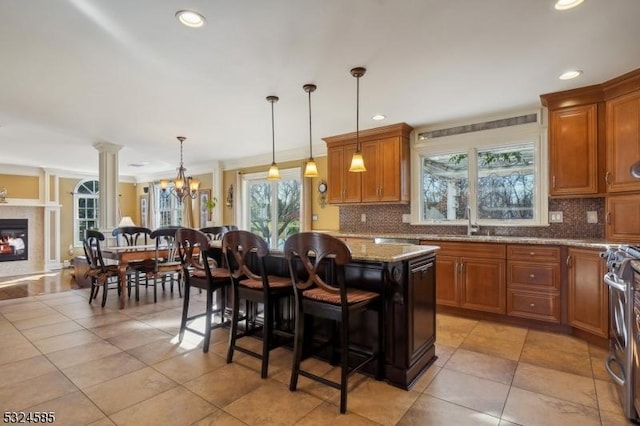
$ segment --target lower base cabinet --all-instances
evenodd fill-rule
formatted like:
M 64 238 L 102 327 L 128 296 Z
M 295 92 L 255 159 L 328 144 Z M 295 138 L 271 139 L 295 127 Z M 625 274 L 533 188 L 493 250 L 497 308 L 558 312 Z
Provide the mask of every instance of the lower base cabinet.
M 608 338 L 609 325 L 608 304 L 608 291 L 602 280 L 606 269 L 605 261 L 600 257 L 600 250 L 594 250 L 574 248 L 569 248 L 567 254 L 568 279 L 567 283 L 568 317 L 568 323 L 572 326 L 604 338 Z

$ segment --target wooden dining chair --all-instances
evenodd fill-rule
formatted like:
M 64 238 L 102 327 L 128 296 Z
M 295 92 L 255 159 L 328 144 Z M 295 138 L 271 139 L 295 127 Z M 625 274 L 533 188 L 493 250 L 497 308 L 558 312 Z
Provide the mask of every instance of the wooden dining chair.
M 125 246 L 148 245 L 151 233 L 151 229 L 145 227 L 133 226 L 121 226 L 113 229 L 112 234 L 115 238 L 116 246 Z M 149 269 L 146 261 L 133 261 L 128 263 L 126 272 L 128 297 L 130 297 L 132 284 L 135 288 L 135 300 L 139 302 L 139 283 L 141 274 L 143 274 Z M 145 278 L 145 286 L 149 287 L 149 281 Z
M 268 275 L 266 270 L 265 259 L 269 252 L 266 242 L 260 237 L 250 232 L 241 230 L 234 230 L 226 233 L 223 238 L 222 250 L 227 259 L 232 280 L 232 286 L 233 298 L 231 327 L 227 357 L 227 363 L 231 363 L 236 350 L 262 360 L 261 377 L 265 379 L 268 375 L 269 354 L 271 350 L 279 346 L 274 334 L 282 334 L 290 339 L 294 336 L 290 333 L 280 333 L 274 325 L 279 317 L 278 310 L 280 299 L 294 296 L 290 278 Z M 262 352 L 258 353 L 238 345 L 237 340 L 243 337 L 257 335 L 260 331 L 262 335 Z M 251 302 L 263 305 L 263 324 L 259 325 L 249 313 L 247 302 Z M 239 309 L 241 300 L 245 301 L 244 314 L 241 318 Z M 238 326 L 241 320 L 245 321 L 244 331 L 238 332 Z
M 210 259 L 209 240 L 205 234 L 198 230 L 189 228 L 181 228 L 176 231 L 175 238 L 179 256 L 183 270 L 184 282 L 184 295 L 183 308 L 179 336 L 179 342 L 183 340 L 184 334 L 187 330 L 204 337 L 203 352 L 208 352 L 209 348 L 211 331 L 226 324 L 224 318 L 224 307 L 213 308 L 213 294 L 232 284 L 228 268 L 213 267 Z M 197 288 L 206 292 L 206 311 L 190 315 L 189 311 L 191 288 Z M 205 317 L 204 331 L 192 327 L 192 321 Z M 220 322 L 215 322 L 215 316 L 218 312 L 221 316 Z
M 102 255 L 101 242 L 105 240 L 104 234 L 98 231 L 92 230 L 86 230 L 83 245 L 84 251 L 89 267 L 84 276 L 91 280 L 91 288 L 89 304 L 97 297 L 100 287 L 103 287 L 103 293 L 101 306 L 104 307 L 106 303 L 108 290 L 117 288 L 119 294 L 121 293 L 118 265 L 106 265 Z
M 228 228 L 225 226 L 212 226 L 210 227 L 206 227 L 200 228 L 201 233 L 202 232 L 211 240 L 221 241 L 225 233 L 228 232 Z M 216 262 L 216 267 L 227 267 L 222 251 L 220 246 L 220 250 L 216 250 L 212 253 L 212 257 Z
M 154 229 L 150 234 L 150 238 L 155 241 L 155 254 L 154 258 L 146 261 L 136 269 L 145 275 L 146 280 L 153 280 L 154 298 L 154 303 L 157 303 L 157 281 L 160 281 L 163 291 L 165 290 L 165 284 L 168 277 L 169 281 L 171 294 L 173 290 L 174 283 L 177 284 L 179 296 L 182 297 L 181 283 L 183 270 L 175 241 L 177 231 L 181 227 L 171 226 Z
M 382 379 L 385 359 L 383 336 L 383 302 L 379 293 L 348 287 L 345 277 L 345 265 L 351 261 L 351 252 L 345 243 L 337 238 L 329 235 L 315 232 L 304 232 L 290 236 L 286 241 L 284 247 L 284 255 L 288 262 L 291 278 L 294 285 L 296 312 L 295 337 L 293 363 L 289 390 L 296 391 L 299 374 L 303 376 L 340 390 L 340 412 L 345 414 L 347 407 L 347 398 L 348 378 L 370 362 L 376 361 L 376 378 Z M 324 378 L 302 369 L 301 365 L 306 317 L 317 317 L 333 321 L 339 325 L 339 343 L 341 376 L 339 383 Z M 377 313 L 377 325 L 378 333 L 376 347 L 364 348 L 351 346 L 349 336 L 351 320 L 357 315 L 364 313 L 368 309 L 375 309 Z

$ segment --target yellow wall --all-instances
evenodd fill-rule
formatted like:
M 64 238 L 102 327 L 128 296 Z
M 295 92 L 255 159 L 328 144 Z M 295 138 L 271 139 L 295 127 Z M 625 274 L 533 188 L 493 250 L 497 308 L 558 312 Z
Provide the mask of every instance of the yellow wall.
M 10 175 L 6 174 L 0 174 L 0 188 L 5 188 L 7 192 L 6 198 L 27 199 L 40 199 L 39 190 L 39 176 Z
M 317 189 L 318 183 L 322 180 L 327 180 L 327 156 L 315 158 L 317 165 L 319 174 L 319 178 L 311 178 L 311 215 L 317 215 L 318 220 L 310 222 L 313 230 L 339 230 L 339 207 L 327 204 L 321 209 Z M 235 224 L 234 213 L 237 203 L 236 173 L 240 172 L 244 174 L 253 173 L 264 172 L 266 176 L 270 164 L 233 170 L 225 170 L 223 176 L 223 193 L 225 198 L 230 185 L 234 184 L 234 202 L 233 209 L 226 206 L 223 207 L 223 224 Z M 302 166 L 302 162 L 300 160 L 278 163 L 279 168 L 283 169 Z M 225 200 L 218 200 L 224 204 Z

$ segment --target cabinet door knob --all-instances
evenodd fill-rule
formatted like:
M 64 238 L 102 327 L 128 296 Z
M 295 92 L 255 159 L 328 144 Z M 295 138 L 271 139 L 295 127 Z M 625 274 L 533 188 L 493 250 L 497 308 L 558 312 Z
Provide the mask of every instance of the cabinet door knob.
M 532 279 L 536 278 L 535 277 L 535 274 L 530 274 L 529 278 L 530 277 Z
M 556 175 L 552 176 L 552 189 L 555 189 L 556 187 L 556 176 L 554 176 Z
M 535 306 L 535 304 L 534 303 L 530 303 L 529 307 L 530 306 L 532 308 L 536 307 Z
M 530 252 L 530 254 L 529 252 L 530 256 L 535 256 L 535 252 Z

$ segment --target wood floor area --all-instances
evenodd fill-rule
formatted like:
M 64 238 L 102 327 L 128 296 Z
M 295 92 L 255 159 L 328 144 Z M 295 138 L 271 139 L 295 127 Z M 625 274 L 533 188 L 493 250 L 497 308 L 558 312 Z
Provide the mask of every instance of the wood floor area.
M 57 424 L 80 425 L 387 425 L 626 425 L 615 389 L 604 367 L 606 350 L 570 336 L 441 314 L 437 315 L 437 360 L 408 392 L 358 374 L 351 378 L 347 415 L 339 415 L 339 391 L 301 377 L 296 393 L 288 390 L 292 351 L 281 347 L 272 352 L 268 379 L 260 379 L 260 360 L 238 353 L 230 365 L 225 362 L 229 330 L 219 329 L 213 332 L 210 353 L 202 353 L 202 338 L 188 332 L 182 344 L 177 341 L 182 304 L 179 294 L 159 291 L 157 303 L 153 303 L 153 291 L 141 291 L 140 302 L 128 298 L 125 309 L 119 310 L 116 290 L 109 291 L 106 308 L 88 303 L 89 289 L 75 289 L 69 269 L 53 273 L 0 279 L 0 311 L 0 406 L 5 411 L 54 411 Z M 339 369 L 319 360 L 308 359 L 305 367 L 319 375 L 336 379 Z M 204 294 L 193 293 L 191 305 L 196 309 L 205 307 Z M 239 341 L 257 350 L 260 341 L 250 338 Z

